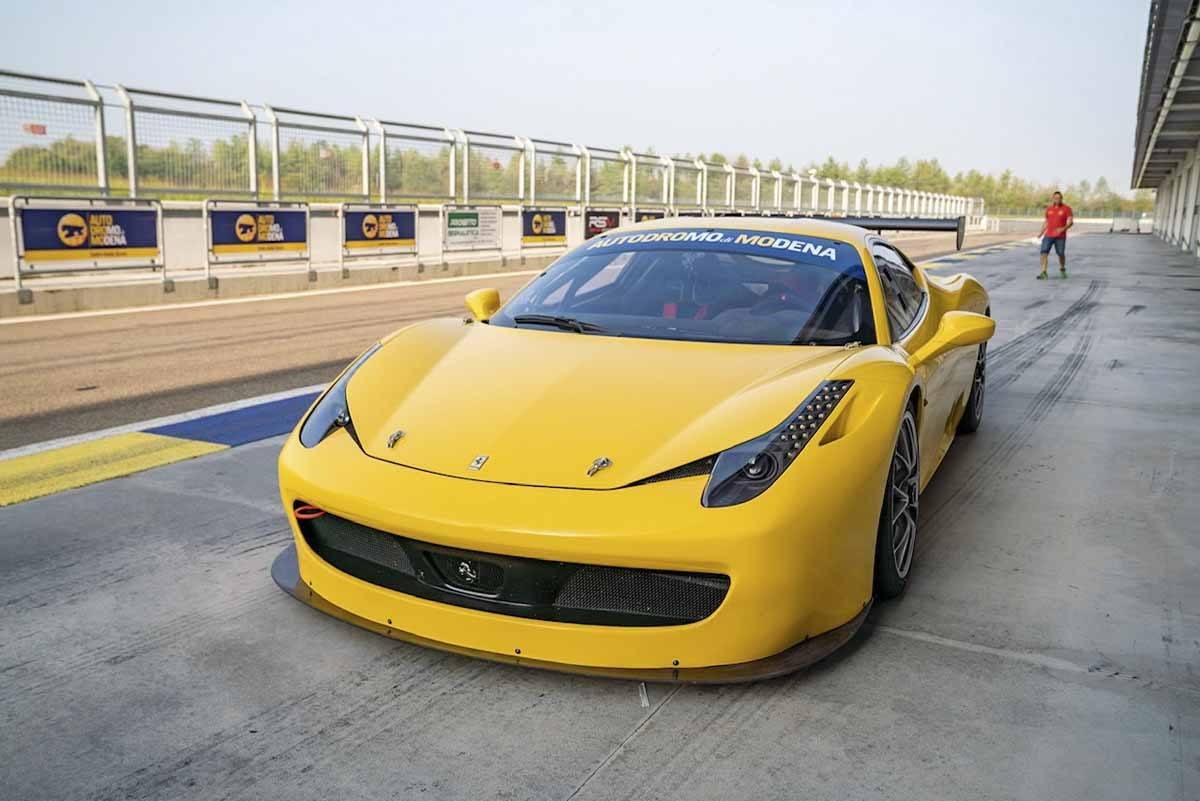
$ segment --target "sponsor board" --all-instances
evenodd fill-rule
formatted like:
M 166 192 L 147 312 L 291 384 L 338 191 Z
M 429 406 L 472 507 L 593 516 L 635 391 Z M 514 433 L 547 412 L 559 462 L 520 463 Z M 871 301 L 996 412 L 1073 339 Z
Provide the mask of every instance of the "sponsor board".
M 36 271 L 43 265 L 51 269 L 68 270 L 90 267 L 137 266 L 153 267 L 162 265 L 161 226 L 161 207 L 155 202 L 132 202 L 128 205 L 110 204 L 100 199 L 91 204 L 84 202 L 69 206 L 60 201 L 22 198 L 13 198 L 12 207 L 18 231 L 18 258 L 22 271 Z
M 209 200 L 206 204 L 206 212 L 210 254 L 218 260 L 235 261 L 250 256 L 259 259 L 306 259 L 308 255 L 308 209 L 306 204 L 232 204 Z
M 665 210 L 661 209 L 640 209 L 636 209 L 634 221 L 641 222 L 653 220 L 657 220 L 665 218 L 666 214 Z
M 621 214 L 620 210 L 594 209 L 588 208 L 585 213 L 584 238 L 588 239 L 603 234 L 620 226 Z
M 565 209 L 523 209 L 522 214 L 522 246 L 531 246 L 561 245 L 566 243 L 566 218 L 567 214 Z
M 500 232 L 501 208 L 497 206 L 479 206 L 463 207 L 447 206 L 444 213 L 443 234 L 445 250 L 498 249 L 501 245 Z
M 375 206 L 346 204 L 342 208 L 343 255 L 348 256 L 360 256 L 409 253 L 416 253 L 417 210 L 412 206 Z

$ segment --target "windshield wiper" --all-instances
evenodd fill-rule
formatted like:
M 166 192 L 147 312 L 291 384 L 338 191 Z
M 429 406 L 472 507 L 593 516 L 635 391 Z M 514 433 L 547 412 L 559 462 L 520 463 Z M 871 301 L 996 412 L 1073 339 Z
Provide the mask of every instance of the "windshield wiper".
M 615 333 L 600 325 L 565 316 L 560 316 L 540 314 L 516 314 L 512 319 L 515 324 L 529 324 L 553 326 L 563 330 L 573 331 L 579 333 L 596 333 L 613 334 Z

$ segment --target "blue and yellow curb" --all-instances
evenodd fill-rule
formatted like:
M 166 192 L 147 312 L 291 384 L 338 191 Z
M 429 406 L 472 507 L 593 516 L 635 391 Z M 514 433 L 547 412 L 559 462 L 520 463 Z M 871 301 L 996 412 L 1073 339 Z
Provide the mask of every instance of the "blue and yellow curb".
M 280 399 L 274 399 L 158 425 L 147 423 L 145 429 L 124 432 L 0 460 L 0 506 L 5 506 L 170 464 L 287 433 L 292 429 L 319 393 L 307 392 Z

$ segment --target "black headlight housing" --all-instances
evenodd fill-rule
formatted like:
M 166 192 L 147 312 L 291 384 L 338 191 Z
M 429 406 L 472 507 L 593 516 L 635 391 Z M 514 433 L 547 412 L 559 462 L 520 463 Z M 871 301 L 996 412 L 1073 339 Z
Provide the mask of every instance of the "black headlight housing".
M 367 359 L 380 349 L 381 343 L 376 343 L 351 364 L 321 398 L 301 426 L 299 437 L 301 444 L 308 449 L 314 447 L 322 441 L 335 429 L 350 426 L 351 421 L 346 394 L 346 389 L 351 378 Z
M 766 434 L 728 449 L 718 455 L 702 497 L 704 507 L 725 507 L 743 503 L 760 495 L 778 479 L 815 435 L 853 384 L 853 380 L 834 380 L 821 383 L 788 418 Z

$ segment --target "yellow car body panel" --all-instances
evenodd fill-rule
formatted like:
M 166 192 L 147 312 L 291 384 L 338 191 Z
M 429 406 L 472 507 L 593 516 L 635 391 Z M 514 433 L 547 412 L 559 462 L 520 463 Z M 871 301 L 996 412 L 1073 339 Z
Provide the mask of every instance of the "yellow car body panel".
M 620 230 L 705 226 L 796 233 L 850 242 L 864 261 L 880 343 L 855 348 L 753 345 L 608 337 L 490 326 L 456 319 L 421 322 L 389 337 L 348 383 L 354 432 L 339 428 L 312 449 L 299 443 L 300 424 L 283 446 L 279 462 L 281 498 L 294 535 L 300 585 L 360 623 L 459 650 L 569 669 L 678 670 L 735 665 L 766 659 L 857 619 L 871 603 L 880 505 L 903 410 L 915 391 L 921 395 L 922 485 L 945 453 L 970 383 L 975 348 L 959 348 L 914 369 L 907 357 L 932 337 L 945 310 L 985 310 L 987 293 L 968 276 L 941 280 L 917 271 L 930 299 L 924 320 L 904 340 L 892 344 L 883 312 L 882 288 L 869 260 L 870 237 L 861 229 L 811 219 L 710 219 L 658 221 Z M 518 617 L 438 602 L 378 586 L 332 567 L 310 549 L 292 509 L 307 504 L 357 524 L 443 548 L 579 564 L 728 575 L 729 591 L 715 612 L 697 623 L 653 626 L 594 625 Z M 821 381 L 853 378 L 854 384 L 800 455 L 766 492 L 744 503 L 715 509 L 700 505 L 707 475 L 638 484 L 641 480 L 760 436 L 782 422 Z M 613 466 L 589 477 L 587 466 L 598 457 L 608 457 Z M 470 463 L 487 453 L 486 470 L 471 471 Z

